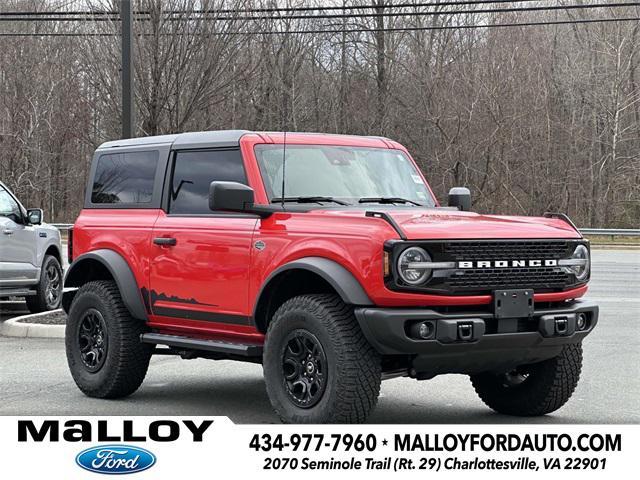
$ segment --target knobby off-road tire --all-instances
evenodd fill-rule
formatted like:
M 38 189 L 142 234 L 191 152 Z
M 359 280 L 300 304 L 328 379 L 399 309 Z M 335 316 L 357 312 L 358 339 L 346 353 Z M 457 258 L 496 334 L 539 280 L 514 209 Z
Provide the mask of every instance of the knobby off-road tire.
M 542 362 L 521 367 L 516 370 L 516 375 L 520 375 L 520 383 L 514 383 L 510 374 L 496 375 L 487 373 L 471 376 L 472 383 L 478 395 L 487 406 L 500 413 L 517 416 L 539 416 L 555 411 L 564 405 L 572 395 L 579 380 L 582 363 L 582 347 L 580 343 L 565 345 L 558 356 Z
M 295 297 L 285 302 L 276 312 L 269 326 L 265 343 L 263 363 L 267 391 L 273 407 L 283 422 L 292 423 L 363 423 L 375 405 L 379 395 L 381 380 L 381 358 L 364 337 L 351 307 L 345 304 L 337 295 L 325 294 L 314 294 Z M 300 372 L 308 375 L 307 380 L 312 379 L 324 368 L 324 381 L 316 391 L 316 397 L 303 406 L 299 390 L 291 388 L 287 378 L 295 377 L 296 373 L 292 371 L 292 352 L 297 362 L 295 345 L 300 341 L 306 344 L 310 350 L 315 350 L 319 358 L 310 368 L 308 358 L 300 358 Z M 304 370 L 303 361 L 307 361 L 308 370 Z
M 54 256 L 46 255 L 42 265 L 39 282 L 36 288 L 36 294 L 25 298 L 28 309 L 31 313 L 37 313 L 54 310 L 60 308 L 62 297 L 62 286 L 63 282 L 62 275 L 62 269 L 59 262 Z
M 73 379 L 82 392 L 88 396 L 100 398 L 118 398 L 128 396 L 138 389 L 145 377 L 154 346 L 140 343 L 140 335 L 148 330 L 143 321 L 133 318 L 125 306 L 115 282 L 109 281 L 94 281 L 84 284 L 78 291 L 69 310 L 65 336 L 67 360 Z M 93 354 L 100 346 L 105 347 L 101 356 Z M 92 340 L 98 346 L 94 349 L 88 348 Z

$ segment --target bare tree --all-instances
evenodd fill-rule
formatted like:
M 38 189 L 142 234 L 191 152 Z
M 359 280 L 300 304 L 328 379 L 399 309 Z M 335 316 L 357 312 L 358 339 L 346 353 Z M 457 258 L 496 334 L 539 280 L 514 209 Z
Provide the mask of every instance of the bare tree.
M 135 51 L 137 134 L 142 135 L 224 128 L 314 131 L 385 135 L 401 141 L 411 150 L 440 197 L 453 185 L 468 185 L 474 192 L 476 209 L 508 214 L 540 214 L 547 210 L 566 211 L 581 226 L 639 227 L 640 213 L 640 25 L 636 22 L 479 29 L 441 29 L 486 24 L 584 18 L 585 12 L 480 14 L 455 15 L 456 6 L 425 1 L 400 9 L 387 0 L 343 0 L 335 3 L 356 9 L 315 12 L 268 11 L 275 7 L 324 6 L 319 0 L 136 0 Z M 1 22 L 1 33 L 64 33 L 93 34 L 74 37 L 3 37 L 0 59 L 0 177 L 32 206 L 43 205 L 54 220 L 72 221 L 81 206 L 89 157 L 97 145 L 120 135 L 120 48 L 117 15 L 96 15 L 93 22 Z M 117 0 L 6 0 L 0 11 L 47 11 L 79 9 L 118 12 Z M 589 11 L 589 17 L 638 16 L 638 8 Z

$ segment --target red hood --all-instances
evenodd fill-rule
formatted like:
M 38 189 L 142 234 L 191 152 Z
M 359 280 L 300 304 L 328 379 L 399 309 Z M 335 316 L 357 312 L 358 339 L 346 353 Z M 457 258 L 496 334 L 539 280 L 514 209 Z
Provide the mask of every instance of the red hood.
M 400 227 L 408 239 L 414 240 L 421 239 L 504 239 L 567 238 L 581 238 L 580 234 L 564 221 L 556 218 L 485 215 L 475 213 L 447 210 L 403 208 L 404 209 L 376 209 L 390 215 Z M 328 210 L 323 213 L 330 213 L 360 216 L 365 212 L 361 210 Z M 368 210 L 377 211 L 372 208 Z

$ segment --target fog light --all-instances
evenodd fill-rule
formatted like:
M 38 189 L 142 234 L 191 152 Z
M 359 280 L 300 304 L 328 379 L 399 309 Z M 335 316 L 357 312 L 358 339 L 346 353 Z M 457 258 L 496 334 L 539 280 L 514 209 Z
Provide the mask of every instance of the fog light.
M 417 338 L 424 339 L 429 339 L 433 337 L 435 333 L 435 327 L 433 322 L 422 322 L 411 325 L 411 332 L 412 336 Z
M 576 324 L 578 330 L 584 330 L 587 326 L 587 318 L 585 314 L 583 313 L 579 313 L 577 317 Z

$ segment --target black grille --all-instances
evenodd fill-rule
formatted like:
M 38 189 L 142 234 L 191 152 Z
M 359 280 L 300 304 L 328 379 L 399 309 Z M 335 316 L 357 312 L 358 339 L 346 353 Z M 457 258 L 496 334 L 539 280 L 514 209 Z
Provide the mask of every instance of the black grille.
M 444 244 L 444 254 L 455 260 L 488 260 L 497 259 L 501 260 L 522 259 L 555 259 L 566 258 L 570 256 L 575 245 L 574 243 L 563 241 L 511 241 L 507 242 L 491 241 L 477 242 L 449 242 Z
M 489 269 L 474 269 L 456 272 L 449 280 L 450 287 L 456 291 L 471 291 L 488 290 L 502 288 L 532 288 L 538 290 L 549 290 L 562 289 L 570 283 L 569 275 L 556 268 L 545 267 L 541 268 L 511 268 Z
M 536 240 L 491 240 L 479 241 L 471 240 L 433 241 L 415 242 L 427 250 L 435 262 L 473 262 L 473 268 L 457 268 L 434 270 L 430 279 L 425 284 L 418 286 L 407 285 L 398 280 L 395 261 L 392 265 L 393 273 L 387 285 L 393 289 L 448 295 L 480 295 L 489 294 L 496 290 L 507 289 L 533 289 L 538 293 L 561 291 L 581 285 L 573 273 L 562 267 L 541 266 L 533 267 L 529 265 L 520 267 L 513 266 L 511 261 L 534 260 L 557 260 L 569 258 L 581 240 Z M 396 243 L 395 259 L 406 246 L 404 242 Z M 492 262 L 490 268 L 478 268 L 476 263 L 482 261 Z M 508 261 L 508 267 L 495 267 L 495 261 Z

